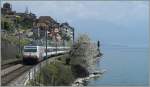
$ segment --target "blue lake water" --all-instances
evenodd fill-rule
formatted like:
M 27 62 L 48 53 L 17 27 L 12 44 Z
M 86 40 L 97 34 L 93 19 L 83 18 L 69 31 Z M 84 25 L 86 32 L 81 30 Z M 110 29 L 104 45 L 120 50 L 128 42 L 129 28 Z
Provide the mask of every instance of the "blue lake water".
M 121 47 L 113 46 L 103 47 L 103 45 L 101 50 L 104 55 L 103 56 L 98 64 L 96 65 L 98 69 L 104 69 L 108 70 L 102 75 L 102 77 L 96 79 L 92 79 L 89 83 L 88 85 L 92 86 L 105 85 L 139 85 L 144 85 L 144 86 L 148 85 L 148 66 L 149 56 L 148 52 L 148 48 L 141 48 L 133 47 L 135 48 L 129 47 Z

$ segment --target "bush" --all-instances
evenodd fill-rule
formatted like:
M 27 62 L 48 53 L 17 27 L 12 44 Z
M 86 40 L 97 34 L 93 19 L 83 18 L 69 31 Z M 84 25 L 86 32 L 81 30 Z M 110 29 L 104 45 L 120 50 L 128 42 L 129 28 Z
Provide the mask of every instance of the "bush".
M 70 66 L 66 66 L 62 64 L 64 63 L 57 61 L 54 63 L 52 63 L 47 66 L 46 65 L 43 69 L 42 67 L 41 74 L 38 74 L 37 80 L 39 77 L 41 81 L 40 81 L 41 83 L 39 84 L 43 84 L 45 86 L 65 86 L 70 85 L 70 82 L 71 84 L 74 80 L 74 77 L 71 70 Z
M 21 54 L 16 54 L 16 58 L 18 59 L 21 58 Z
M 2 18 L 1 23 L 2 29 L 4 29 L 8 31 L 13 31 L 14 27 L 14 25 L 15 25 L 13 21 L 8 18 L 0 17 Z
M 59 61 L 61 61 L 61 58 L 58 58 Z
M 71 69 L 73 73 L 76 78 L 81 77 L 85 77 L 89 76 L 89 74 L 88 70 L 84 67 L 83 67 L 80 65 L 73 65 L 72 64 Z
M 70 58 L 66 58 L 66 65 L 70 65 L 70 61 L 71 59 Z

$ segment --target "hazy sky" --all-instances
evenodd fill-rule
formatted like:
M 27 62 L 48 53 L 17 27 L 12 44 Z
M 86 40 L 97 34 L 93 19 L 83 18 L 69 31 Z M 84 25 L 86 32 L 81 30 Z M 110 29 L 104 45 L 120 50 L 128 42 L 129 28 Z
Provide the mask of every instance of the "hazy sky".
M 149 18 L 149 12 L 148 1 L 25 1 L 7 1 L 12 4 L 13 10 L 15 10 L 18 12 L 24 12 L 26 7 L 38 16 L 50 16 L 54 18 L 56 20 L 61 23 L 66 21 L 72 26 L 75 28 L 76 34 L 85 32 L 89 34 L 92 40 L 95 41 L 99 40 L 104 44 L 115 44 L 129 46 L 148 46 L 149 38 L 148 39 L 149 33 L 149 28 L 148 30 L 149 24 L 148 26 Z

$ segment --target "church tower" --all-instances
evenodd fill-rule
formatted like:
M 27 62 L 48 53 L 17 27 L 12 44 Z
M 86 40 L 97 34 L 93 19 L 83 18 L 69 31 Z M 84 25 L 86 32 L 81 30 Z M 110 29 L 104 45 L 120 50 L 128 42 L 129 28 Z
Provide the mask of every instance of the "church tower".
M 26 7 L 25 12 L 27 15 L 28 13 L 28 7 Z

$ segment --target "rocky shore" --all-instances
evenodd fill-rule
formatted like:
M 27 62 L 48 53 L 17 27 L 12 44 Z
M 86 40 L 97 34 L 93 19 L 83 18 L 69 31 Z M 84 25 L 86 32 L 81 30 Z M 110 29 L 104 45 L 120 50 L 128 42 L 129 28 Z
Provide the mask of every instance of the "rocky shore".
M 106 71 L 107 70 L 103 69 L 99 71 L 93 71 L 93 73 L 92 73 L 88 76 L 83 78 L 79 78 L 74 81 L 72 85 L 73 86 L 86 86 L 86 84 L 89 80 L 93 78 L 102 76 Z

